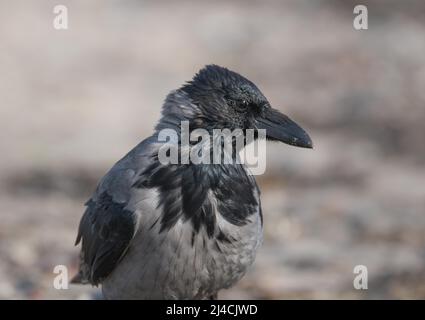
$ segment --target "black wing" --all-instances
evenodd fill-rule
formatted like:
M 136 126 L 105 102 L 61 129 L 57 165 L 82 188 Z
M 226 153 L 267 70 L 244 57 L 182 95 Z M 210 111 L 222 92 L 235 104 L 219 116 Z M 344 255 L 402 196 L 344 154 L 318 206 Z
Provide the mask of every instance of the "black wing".
M 86 204 L 87 208 L 80 222 L 78 235 L 76 241 L 76 245 L 82 240 L 80 272 L 73 280 L 73 282 L 89 282 L 94 285 L 98 285 L 103 279 L 109 275 L 116 265 L 124 255 L 135 232 L 136 219 L 133 212 L 125 209 L 125 203 L 117 203 L 113 199 L 105 190 L 95 201 L 91 199 Z

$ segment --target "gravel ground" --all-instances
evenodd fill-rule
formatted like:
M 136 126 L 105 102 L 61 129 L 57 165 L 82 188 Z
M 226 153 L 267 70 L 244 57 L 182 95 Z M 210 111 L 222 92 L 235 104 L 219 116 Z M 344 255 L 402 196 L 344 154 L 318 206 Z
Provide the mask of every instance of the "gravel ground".
M 373 299 L 425 298 L 425 57 L 425 4 L 421 1 L 366 1 L 369 11 L 369 31 L 355 31 L 352 26 L 354 1 L 237 1 L 230 4 L 223 1 L 204 3 L 185 1 L 126 1 L 60 1 L 69 8 L 69 31 L 56 31 L 52 27 L 54 1 L 0 1 L 0 66 L 0 123 L 2 130 L 0 166 L 0 299 L 86 299 L 98 297 L 98 289 L 73 285 L 67 290 L 53 289 L 54 265 L 67 265 L 70 273 L 75 273 L 78 251 L 73 245 L 84 203 L 105 171 L 139 141 L 149 134 L 159 116 L 161 103 L 168 91 L 177 87 L 206 63 L 216 63 L 238 71 L 254 81 L 274 105 L 295 119 L 310 132 L 315 144 L 315 150 L 302 150 L 279 144 L 268 144 L 267 172 L 257 178 L 262 191 L 265 237 L 253 268 L 236 287 L 222 292 L 220 298 L 296 299 L 300 298 Z M 368 290 L 355 290 L 353 268 L 357 265 L 368 266 Z

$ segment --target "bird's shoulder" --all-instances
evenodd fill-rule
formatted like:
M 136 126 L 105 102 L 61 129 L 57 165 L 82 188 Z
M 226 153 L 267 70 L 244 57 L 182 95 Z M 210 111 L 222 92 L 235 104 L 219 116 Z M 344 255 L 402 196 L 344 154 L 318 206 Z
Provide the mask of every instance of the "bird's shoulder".
M 76 244 L 82 243 L 80 270 L 75 282 L 89 282 L 96 285 L 100 282 L 110 273 L 125 254 L 136 232 L 140 217 L 140 210 L 136 210 L 129 204 L 138 202 L 136 198 L 141 196 L 139 191 L 135 192 L 132 186 L 139 172 L 150 164 L 152 150 L 156 148 L 154 140 L 148 138 L 139 144 L 111 168 L 100 181 L 94 193 L 86 203 L 86 209 L 80 222 Z

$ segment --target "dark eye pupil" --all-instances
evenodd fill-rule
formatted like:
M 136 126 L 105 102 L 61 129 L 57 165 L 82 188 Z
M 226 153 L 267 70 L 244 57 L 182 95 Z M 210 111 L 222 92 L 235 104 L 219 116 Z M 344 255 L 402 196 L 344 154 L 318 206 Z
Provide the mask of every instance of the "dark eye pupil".
M 242 111 L 246 109 L 249 105 L 248 101 L 246 100 L 237 101 L 229 98 L 228 100 L 227 98 L 227 104 L 232 107 L 236 107 L 238 110 Z

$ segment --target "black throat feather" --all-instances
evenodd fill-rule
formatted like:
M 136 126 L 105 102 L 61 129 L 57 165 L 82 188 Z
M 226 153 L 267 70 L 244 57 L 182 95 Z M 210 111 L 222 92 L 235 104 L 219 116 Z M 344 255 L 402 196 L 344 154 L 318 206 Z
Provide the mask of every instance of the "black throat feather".
M 159 221 L 161 225 L 160 232 L 171 229 L 179 219 L 192 224 L 195 235 L 204 227 L 209 238 L 216 236 L 224 241 L 229 239 L 218 229 L 216 221 L 218 213 L 229 223 L 241 227 L 250 221 L 250 216 L 259 211 L 258 188 L 253 177 L 247 174 L 242 165 L 238 164 L 162 164 L 155 155 L 151 164 L 139 176 L 133 187 L 140 188 L 156 188 L 159 192 L 159 199 L 158 208 L 163 211 Z

